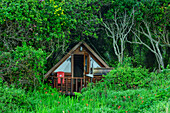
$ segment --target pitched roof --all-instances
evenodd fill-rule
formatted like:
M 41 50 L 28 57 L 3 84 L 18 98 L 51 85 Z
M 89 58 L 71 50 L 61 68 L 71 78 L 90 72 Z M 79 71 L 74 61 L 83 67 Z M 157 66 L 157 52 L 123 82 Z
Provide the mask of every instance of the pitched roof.
M 89 46 L 84 42 L 80 42 L 72 48 L 61 60 L 48 71 L 44 76 L 44 78 L 47 78 L 54 70 L 68 58 L 79 46 L 83 44 L 91 53 L 93 55 L 99 60 L 101 64 L 105 66 L 106 68 L 110 68 L 109 67 L 95 52 L 89 47 L 91 46 Z

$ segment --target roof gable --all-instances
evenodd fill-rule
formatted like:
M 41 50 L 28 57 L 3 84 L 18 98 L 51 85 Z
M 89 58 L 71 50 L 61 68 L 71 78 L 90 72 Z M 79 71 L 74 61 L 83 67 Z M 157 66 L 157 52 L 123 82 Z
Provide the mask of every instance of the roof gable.
M 44 75 L 44 78 L 46 78 L 57 68 L 70 56 L 71 56 L 76 49 L 82 45 L 84 45 L 88 51 L 90 51 L 91 54 L 99 61 L 100 61 L 100 62 L 104 67 L 109 68 L 109 67 L 95 52 L 89 47 L 91 46 L 89 46 L 84 42 L 80 42 L 72 48 L 69 52 L 68 54 L 67 54 L 55 65 Z

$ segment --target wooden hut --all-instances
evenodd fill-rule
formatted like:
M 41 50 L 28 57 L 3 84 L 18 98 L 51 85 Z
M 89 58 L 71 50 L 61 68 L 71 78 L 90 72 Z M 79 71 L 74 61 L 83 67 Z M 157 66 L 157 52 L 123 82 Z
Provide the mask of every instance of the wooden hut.
M 47 72 L 44 76 L 45 79 L 46 77 L 48 81 L 51 81 L 51 86 L 58 89 L 63 92 L 67 94 L 75 94 L 72 92 L 81 92 L 81 90 L 84 86 L 85 88 L 89 82 L 94 82 L 98 81 L 102 79 L 102 75 L 104 75 L 112 69 L 88 46 L 85 42 L 80 42 L 72 48 L 60 61 Z

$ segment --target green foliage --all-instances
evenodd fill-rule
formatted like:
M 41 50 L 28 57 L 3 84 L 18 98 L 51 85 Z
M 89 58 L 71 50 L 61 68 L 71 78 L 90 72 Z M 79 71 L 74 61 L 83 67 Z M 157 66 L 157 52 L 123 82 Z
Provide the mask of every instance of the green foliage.
M 7 83 L 3 83 L 1 77 L 0 80 L 0 112 L 10 113 L 13 112 L 27 112 L 36 110 L 42 103 L 42 101 L 45 105 L 46 107 L 49 104 L 53 104 L 51 103 L 46 103 L 46 100 L 49 99 L 49 98 L 58 102 L 59 98 L 65 96 L 62 96 L 53 89 L 46 85 L 41 85 L 41 89 L 39 89 L 39 91 L 34 90 L 32 91 L 30 90 L 26 92 L 24 89 L 18 88 L 17 88 L 13 85 L 7 85 Z
M 61 49 L 63 54 L 68 47 L 71 42 L 76 42 L 82 40 L 88 39 L 95 41 L 96 45 L 101 45 L 99 41 L 99 43 L 94 40 L 98 37 L 102 38 L 104 37 L 103 32 L 101 29 L 100 22 L 102 19 L 109 22 L 113 16 L 115 10 L 119 9 L 119 12 L 125 12 L 129 13 L 134 6 L 135 12 L 135 24 L 139 25 L 142 19 L 146 18 L 150 22 L 155 22 L 159 30 L 162 31 L 164 25 L 169 26 L 168 16 L 169 8 L 167 0 L 159 0 L 149 1 L 143 0 L 139 1 L 135 0 L 121 0 L 123 1 L 115 0 L 114 1 L 108 0 L 101 0 L 100 2 L 97 0 L 90 0 L 86 1 L 82 0 L 75 1 L 69 0 L 65 1 L 51 0 L 41 0 L 43 1 L 35 0 L 26 0 L 28 1 L 20 0 L 15 1 L 13 0 L 2 0 L 0 4 L 0 35 L 1 39 L 0 44 L 0 50 L 7 52 L 14 50 L 16 46 L 21 46 L 23 41 L 26 41 L 28 45 L 30 45 L 37 49 L 40 48 L 50 56 L 47 58 L 51 58 L 53 53 L 57 54 Z M 105 49 L 109 48 L 106 55 L 102 50 L 100 54 L 105 54 L 105 57 L 108 57 L 108 53 L 112 57 L 113 50 L 109 39 L 104 38 L 101 42 L 105 41 L 108 45 Z M 141 56 L 134 56 L 137 57 L 143 57 L 142 61 L 146 61 L 143 59 L 149 59 L 143 56 L 148 52 L 143 51 L 146 53 Z M 58 57 L 58 55 L 54 55 L 52 59 Z M 114 64 L 110 61 L 110 65 Z M 148 63 L 140 63 L 145 65 Z M 128 53 L 130 50 L 127 47 Z M 102 46 L 98 48 L 103 48 Z M 137 49 L 138 52 L 141 51 Z
M 78 98 L 82 96 L 82 94 L 77 92 L 74 92 L 75 96 L 79 97 Z
M 37 43 L 43 41 L 47 43 L 49 46 L 52 40 L 60 43 L 57 44 L 63 43 L 61 42 L 66 41 L 68 41 L 66 33 L 70 32 L 70 26 L 67 25 L 72 25 L 72 20 L 68 15 L 64 14 L 63 5 L 63 3 L 59 2 L 52 3 L 47 1 L 40 2 L 37 0 L 30 0 L 26 1 L 22 0 L 13 1 L 9 0 L 4 0 L 1 2 L 0 9 L 1 7 L 0 14 L 1 14 L 0 19 L 0 23 L 2 27 L 1 29 L 6 29 L 1 34 L 1 36 L 5 37 L 9 44 L 10 46 L 10 40 L 11 40 L 16 43 L 12 43 L 12 48 L 16 46 L 18 42 L 15 41 L 19 41 L 19 42 L 24 40 L 29 41 L 30 44 L 33 44 L 33 46 L 37 48 L 38 47 L 45 49 L 44 47 L 45 45 L 41 43 L 40 44 Z M 12 38 L 16 40 L 13 40 L 9 37 L 13 36 L 15 37 Z M 35 43 L 39 44 L 38 45 L 37 45 L 33 43 Z
M 112 70 L 108 75 L 104 76 L 105 78 L 104 82 L 105 80 L 106 85 L 114 89 L 115 90 L 123 90 L 130 89 L 135 88 L 133 89 L 139 88 L 146 87 L 148 86 L 148 82 L 150 82 L 145 78 L 149 77 L 148 70 L 146 69 L 141 68 L 143 67 L 134 68 L 130 66 L 126 65 L 122 66 L 119 66 Z
M 164 23 L 166 23 L 166 27 L 169 24 L 168 17 L 167 15 L 169 11 L 168 0 L 148 0 L 150 1 L 142 0 L 141 1 L 135 0 L 124 0 L 118 1 L 120 0 L 116 0 L 112 2 L 110 2 L 108 6 L 104 12 L 104 18 L 111 19 L 113 19 L 113 15 L 118 9 L 118 13 L 120 13 L 121 14 L 122 12 L 131 13 L 131 9 L 135 8 L 135 17 L 137 22 L 139 22 L 143 19 L 147 19 L 147 20 L 152 22 L 153 21 L 158 24 L 161 25 Z
M 61 57 L 56 54 L 63 54 L 66 50 L 71 42 L 76 42 L 82 40 L 84 37 L 91 36 L 97 37 L 96 32 L 97 28 L 96 27 L 99 23 L 97 16 L 99 9 L 99 4 L 96 4 L 98 0 L 83 1 L 85 0 L 74 1 L 66 0 L 68 1 L 49 0 L 45 0 L 41 1 L 37 0 L 26 0 L 28 1 L 20 0 L 15 1 L 13 0 L 3 0 L 0 4 L 0 35 L 1 39 L 0 44 L 0 50 L 6 52 L 14 51 L 17 46 L 21 46 L 24 40 L 28 46 L 31 46 L 37 49 L 41 48 L 47 54 L 47 58 L 51 60 L 52 59 L 57 59 Z M 53 66 L 53 64 L 49 63 L 49 67 Z
M 168 103 L 170 89 L 169 86 L 163 87 L 159 87 L 158 88 L 159 84 L 152 85 L 150 84 L 154 84 L 155 79 L 152 79 L 152 82 L 149 83 L 150 87 L 150 89 L 140 88 L 135 89 L 130 89 L 123 91 L 119 91 L 111 90 L 114 88 L 109 87 L 106 85 L 101 85 L 101 83 L 96 84 L 92 84 L 82 92 L 82 94 L 76 93 L 78 94 L 75 94 L 80 96 L 77 98 L 62 95 L 52 88 L 47 85 L 41 85 L 40 89 L 39 90 L 29 91 L 26 92 L 22 89 L 16 89 L 16 88 L 12 86 L 8 86 L 3 83 L 1 79 L 0 80 L 0 99 L 1 103 L 0 108 L 0 112 L 84 112 L 82 113 L 91 112 L 95 113 L 104 112 L 108 112 L 110 113 L 115 112 L 119 113 L 126 112 L 140 112 L 144 113 L 149 112 L 153 113 L 154 112 L 167 112 L 167 109 L 169 109 L 169 101 Z M 156 77 L 159 74 L 155 74 Z
M 116 80 L 112 80 L 112 79 L 116 79 L 117 81 L 117 78 L 112 75 L 108 75 L 104 76 L 107 78 L 103 79 L 103 81 L 96 84 L 89 84 L 89 87 L 83 89 L 82 92 L 84 99 L 89 100 L 93 99 L 93 105 L 96 101 L 97 102 L 97 106 L 101 108 L 106 108 L 105 110 L 108 112 L 126 112 L 124 111 L 131 112 L 163 112 L 167 111 L 168 108 L 169 110 L 169 103 L 168 101 L 170 97 L 169 95 L 170 89 L 169 84 L 169 71 L 163 71 L 162 73 L 156 74 L 156 73 L 149 74 L 146 69 L 138 68 L 137 69 L 140 69 L 138 73 L 140 75 L 141 75 L 140 71 L 146 71 L 147 75 L 146 81 L 149 81 L 147 85 L 140 86 L 140 81 L 138 85 L 138 86 L 133 89 L 130 89 L 124 88 L 124 85 L 119 86 L 121 85 L 116 86 L 116 84 L 111 84 Z M 129 66 L 126 66 L 124 68 L 122 67 L 118 67 L 115 69 L 119 72 L 115 74 L 119 75 L 119 73 L 124 75 L 125 71 L 123 70 L 126 67 L 128 72 L 130 71 Z M 120 76 L 123 78 L 118 80 L 120 81 L 124 81 L 124 77 Z M 132 81 L 133 84 L 133 81 L 129 77 L 128 80 Z M 131 71 L 132 76 L 133 76 L 133 72 L 135 71 Z M 144 81 L 145 81 L 142 77 L 140 78 Z M 142 89 L 139 87 L 143 87 Z M 110 72 L 113 73 L 114 71 Z M 95 107 L 96 105 L 92 106 Z M 132 69 L 135 70 L 137 70 L 136 69 Z M 154 78 L 153 75 L 153 74 L 154 74 Z
M 84 98 L 84 100 L 93 100 L 93 107 L 98 106 L 96 107 L 103 108 L 107 108 L 102 110 L 106 111 L 105 110 L 108 112 L 126 112 L 124 111 L 133 112 L 143 112 L 150 111 L 150 108 L 154 106 L 156 106 L 161 102 L 168 103 L 168 100 L 169 96 L 165 94 L 163 94 L 165 98 L 160 97 L 156 96 L 159 95 L 159 91 L 158 94 L 156 91 L 144 89 L 129 90 L 123 91 L 114 91 L 110 88 L 103 88 L 98 85 L 92 89 L 86 90 L 88 91 L 83 92 Z M 164 111 L 166 110 L 168 106 L 165 106 L 164 109 L 160 109 L 157 111 Z M 153 111 L 158 109 L 156 109 L 156 108 L 152 108 Z M 95 106 L 94 104 L 95 102 Z M 167 92 L 168 94 L 168 91 Z
M 29 102 L 27 101 L 27 97 L 25 95 L 25 91 L 21 89 L 15 89 L 15 88 L 12 84 L 10 87 L 8 86 L 4 83 L 2 83 L 1 77 L 0 79 L 0 112 L 14 112 L 12 111 L 19 107 L 20 106 L 22 108 L 26 107 L 24 106 L 29 106 Z
M 0 25 L 2 26 L 0 29 L 3 30 L 0 34 L 3 38 L 5 38 L 8 43 L 7 45 L 3 44 L 2 48 L 9 50 L 11 49 L 9 47 L 13 48 L 24 40 L 28 41 L 30 45 L 31 45 L 37 48 L 41 48 L 46 50 L 47 52 L 51 52 L 53 48 L 60 48 L 62 45 L 64 49 L 65 48 L 66 44 L 71 43 L 69 42 L 73 40 L 70 40 L 70 36 L 75 35 L 76 35 L 76 37 L 85 36 L 90 36 L 94 35 L 96 37 L 94 25 L 98 24 L 98 20 L 96 14 L 96 13 L 99 9 L 97 4 L 95 6 L 96 0 L 88 1 L 58 1 L 50 0 L 45 1 L 45 0 L 41 2 L 37 0 L 30 0 L 26 1 L 22 0 L 13 1 L 9 0 L 2 0 L 1 4 L 0 5 Z M 74 39 L 75 37 L 72 37 L 75 42 L 76 41 L 80 40 L 80 38 L 76 39 Z M 45 48 L 48 44 L 49 47 Z M 56 47 L 51 47 L 51 46 L 55 46 L 56 44 Z M 13 43 L 10 42 L 12 41 Z
M 24 42 L 22 47 L 16 47 L 15 51 L 13 51 L 10 53 L 5 53 L 5 52 L 0 55 L 1 62 L 1 66 L 3 71 L 2 70 L 2 75 L 9 81 L 7 82 L 13 83 L 17 83 L 24 85 L 28 85 L 28 84 L 33 86 L 38 85 L 38 80 L 42 80 L 43 76 L 45 72 L 46 57 L 46 53 L 44 53 L 41 49 L 37 50 L 35 49 L 31 46 L 27 46 L 26 42 L 25 44 Z
M 150 23 L 154 24 L 159 32 L 163 32 L 164 28 L 169 25 L 169 5 L 168 0 L 140 0 L 142 1 L 134 0 L 113 0 L 115 1 L 107 0 L 64 0 L 66 1 L 57 0 L 1 0 L 0 5 L 0 76 L 0 112 L 74 112 L 92 112 L 96 113 L 103 112 L 160 112 L 166 112 L 166 109 L 170 109 L 168 105 L 169 94 L 170 74 L 168 69 L 160 73 L 149 73 L 148 70 L 140 67 L 134 69 L 132 65 L 127 63 L 132 62 L 139 66 L 140 64 L 144 65 L 148 64 L 148 60 L 153 59 L 152 56 L 147 57 L 148 51 L 141 46 L 134 46 L 137 48 L 130 47 L 128 46 L 125 51 L 127 55 L 136 56 L 131 59 L 125 59 L 123 66 L 118 66 L 107 75 L 103 81 L 96 84 L 89 84 L 89 87 L 82 90 L 82 94 L 78 93 L 74 93 L 79 98 L 64 97 L 55 90 L 46 85 L 41 82 L 42 78 L 45 73 L 46 58 L 53 57 L 52 59 L 54 59 L 60 55 L 51 55 L 59 53 L 61 49 L 63 54 L 70 43 L 86 39 L 89 39 L 95 43 L 97 48 L 106 49 L 99 52 L 109 58 L 109 65 L 116 65 L 111 44 L 111 40 L 106 38 L 101 29 L 100 23 L 102 19 L 111 22 L 114 12 L 119 9 L 118 16 L 123 12 L 130 13 L 134 6 L 135 12 L 135 23 L 136 27 L 142 26 L 141 22 L 144 18 Z M 2 82 L 1 77 L 11 83 L 17 84 L 18 87 L 23 86 L 40 86 L 35 90 L 30 90 L 26 91 L 13 85 L 8 85 Z M 164 58 L 168 65 L 168 49 L 165 47 L 160 49 L 164 54 Z M 98 43 L 97 37 L 101 39 Z M 131 33 L 127 38 L 131 37 Z
M 164 23 L 166 27 L 169 23 L 170 22 L 166 20 L 168 19 L 166 15 L 167 15 L 169 9 L 168 2 L 167 0 L 159 1 L 155 0 L 157 1 L 153 0 L 155 1 L 143 1 L 139 3 L 139 11 L 137 13 L 137 17 L 140 18 L 147 18 L 148 21 L 150 18 L 151 23 L 153 20 L 156 24 L 157 22 L 158 27 L 160 24 L 162 27 L 163 23 Z M 140 16 L 142 17 L 139 17 Z
M 165 69 L 160 73 L 151 73 L 149 78 L 147 79 L 150 79 L 150 87 L 152 87 L 156 85 L 157 86 L 160 88 L 168 88 L 170 85 L 170 80 L 169 82 L 170 74 L 170 70 L 169 69 Z
M 104 88 L 105 87 L 107 87 L 113 90 L 123 90 L 132 89 L 145 88 L 149 89 L 156 86 L 156 87 L 161 88 L 168 88 L 170 83 L 169 79 L 170 77 L 170 73 L 169 69 L 166 69 L 164 70 L 160 73 L 153 73 L 155 72 L 149 73 L 147 69 L 140 67 L 134 68 L 127 62 L 131 62 L 127 59 L 125 59 L 125 61 L 123 65 L 119 65 L 116 67 L 106 75 L 102 75 L 106 78 L 99 85 Z

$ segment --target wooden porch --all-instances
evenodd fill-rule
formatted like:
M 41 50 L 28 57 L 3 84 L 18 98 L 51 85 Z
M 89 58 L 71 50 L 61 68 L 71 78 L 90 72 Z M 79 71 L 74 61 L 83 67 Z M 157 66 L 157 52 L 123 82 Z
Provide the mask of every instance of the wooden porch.
M 74 92 L 78 92 L 81 93 L 82 88 L 86 87 L 88 83 L 92 82 L 95 83 L 98 81 L 99 81 L 104 77 L 100 76 L 97 76 L 92 78 L 88 77 L 51 77 L 51 79 L 47 80 L 52 82 L 50 84 L 52 88 L 56 88 L 57 89 L 61 92 L 67 95 L 74 95 Z M 60 83 L 58 82 L 59 80 L 60 82 Z

